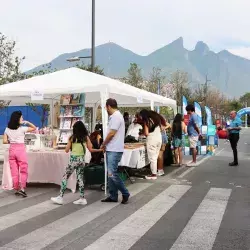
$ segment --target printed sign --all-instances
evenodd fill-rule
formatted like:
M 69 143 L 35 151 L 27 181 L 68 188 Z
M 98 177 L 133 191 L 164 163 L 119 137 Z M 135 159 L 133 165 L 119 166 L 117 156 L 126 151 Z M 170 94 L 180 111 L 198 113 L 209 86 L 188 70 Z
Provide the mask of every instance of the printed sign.
M 31 100 L 34 101 L 40 101 L 44 100 L 44 96 L 43 93 L 39 92 L 41 91 L 35 90 L 31 93 Z

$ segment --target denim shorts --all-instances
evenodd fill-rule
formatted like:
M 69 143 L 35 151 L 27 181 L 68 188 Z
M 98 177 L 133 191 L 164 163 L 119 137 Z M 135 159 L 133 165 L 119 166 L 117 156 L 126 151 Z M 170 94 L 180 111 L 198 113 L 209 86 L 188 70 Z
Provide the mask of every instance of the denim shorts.
M 183 147 L 183 140 L 177 137 L 174 137 L 173 142 L 173 147 L 176 148 Z
M 168 137 L 165 131 L 163 131 L 161 132 L 162 138 L 162 144 L 167 144 L 168 142 Z

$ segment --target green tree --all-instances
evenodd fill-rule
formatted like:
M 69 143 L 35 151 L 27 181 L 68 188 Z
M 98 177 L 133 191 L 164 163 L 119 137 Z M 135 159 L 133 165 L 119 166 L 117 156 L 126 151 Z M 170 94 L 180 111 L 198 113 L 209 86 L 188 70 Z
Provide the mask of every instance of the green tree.
M 88 71 L 92 72 L 92 68 L 91 65 L 86 65 L 82 64 L 80 65 L 76 65 L 77 68 Z M 97 66 L 94 66 L 94 68 L 93 72 L 100 75 L 104 75 L 104 69 L 102 69 L 99 65 L 95 65 Z
M 141 68 L 135 63 L 130 63 L 130 68 L 128 69 L 128 73 L 127 77 L 120 79 L 122 80 L 126 83 L 127 83 L 135 87 L 143 89 L 143 79 L 141 71 Z
M 166 94 L 164 90 L 164 81 L 166 77 L 162 75 L 161 70 L 161 69 L 157 67 L 153 67 L 152 71 L 149 76 L 149 78 L 146 84 L 146 90 L 150 92 L 158 94 L 158 85 L 160 88 L 160 95 L 164 95 Z
M 241 96 L 239 100 L 245 107 L 245 105 L 250 106 L 250 92 L 249 92 L 247 93 L 246 93 L 242 96 Z

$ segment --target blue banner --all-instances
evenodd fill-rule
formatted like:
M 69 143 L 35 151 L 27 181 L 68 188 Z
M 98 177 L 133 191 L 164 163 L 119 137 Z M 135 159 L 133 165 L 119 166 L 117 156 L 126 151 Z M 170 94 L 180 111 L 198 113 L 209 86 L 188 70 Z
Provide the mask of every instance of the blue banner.
M 187 115 L 186 107 L 187 105 L 187 100 L 185 96 L 183 96 L 182 99 L 182 112 L 183 116 L 186 115 Z
M 205 106 L 206 117 L 207 125 L 212 125 L 213 124 L 212 120 L 212 116 L 211 109 L 209 107 Z
M 199 124 L 198 124 L 200 128 L 202 125 L 202 113 L 200 104 L 196 102 L 194 102 L 195 112 L 198 116 L 198 120 Z

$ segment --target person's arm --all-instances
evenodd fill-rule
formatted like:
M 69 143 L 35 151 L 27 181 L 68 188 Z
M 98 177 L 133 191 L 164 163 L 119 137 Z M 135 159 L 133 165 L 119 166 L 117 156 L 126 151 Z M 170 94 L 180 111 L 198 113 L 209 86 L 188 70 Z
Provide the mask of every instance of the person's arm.
M 71 137 L 68 141 L 67 145 L 65 149 L 65 152 L 68 153 L 69 153 L 70 149 L 71 151 L 72 144 Z
M 3 138 L 3 144 L 8 144 L 8 137 L 6 133 L 4 133 Z
M 88 136 L 87 139 L 87 144 L 86 142 L 88 150 L 92 153 L 101 152 L 104 150 L 102 149 L 93 149 L 93 146 Z
M 192 118 L 194 122 L 194 128 L 197 132 L 200 136 L 200 130 L 198 126 L 198 119 L 194 119 L 192 116 L 191 120 Z
M 98 149 L 100 147 L 101 143 L 101 139 L 102 139 L 100 135 L 98 133 L 97 138 Z
M 187 127 L 185 123 L 183 121 L 182 123 L 182 132 L 183 130 L 184 134 L 187 134 Z
M 145 123 L 144 125 L 144 135 L 147 136 L 149 135 L 149 128 Z
M 36 126 L 32 123 L 28 121 L 24 121 L 23 124 L 24 125 L 25 124 L 29 126 L 27 132 L 31 132 L 36 130 Z

